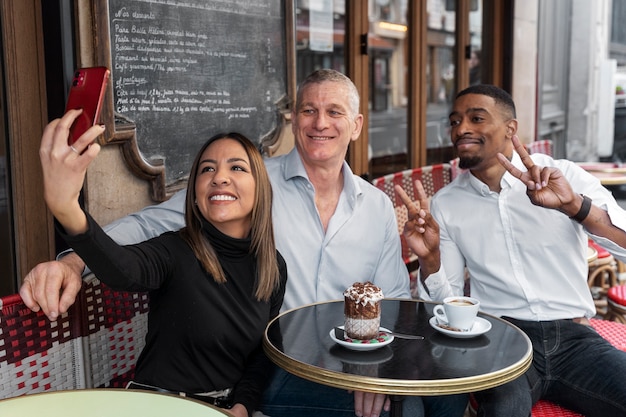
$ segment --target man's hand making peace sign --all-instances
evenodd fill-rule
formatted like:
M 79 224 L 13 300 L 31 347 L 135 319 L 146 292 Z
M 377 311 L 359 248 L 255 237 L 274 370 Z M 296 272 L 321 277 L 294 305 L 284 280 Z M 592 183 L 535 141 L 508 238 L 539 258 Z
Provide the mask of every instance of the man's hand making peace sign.
M 417 193 L 417 202 L 413 202 L 403 189 L 398 185 L 395 186 L 395 191 L 407 208 L 408 212 L 408 219 L 404 226 L 404 233 L 407 243 L 418 257 L 421 271 L 420 275 L 422 280 L 425 280 L 429 275 L 438 271 L 440 267 L 440 256 L 439 245 L 440 241 L 439 230 L 439 226 L 430 213 L 428 198 L 420 181 L 416 179 L 415 186 Z
M 571 217 L 575 215 L 580 210 L 583 200 L 581 196 L 573 191 L 569 183 L 558 168 L 552 167 L 543 167 L 535 165 L 523 144 L 519 140 L 515 134 L 512 138 L 512 142 L 524 165 L 528 169 L 524 173 L 517 168 L 502 154 L 497 155 L 499 161 L 510 174 L 517 178 L 525 184 L 527 188 L 527 193 L 531 201 L 535 205 L 559 210 Z
M 542 167 L 535 165 L 528 153 L 517 137 L 513 135 L 512 142 L 527 169 L 525 173 L 513 166 L 509 160 L 502 154 L 497 155 L 499 162 L 515 177 L 524 183 L 527 187 L 527 193 L 532 203 L 541 207 L 556 209 L 583 224 L 587 231 L 595 235 L 605 237 L 626 248 L 626 232 L 614 226 L 606 211 L 592 204 L 590 200 L 574 191 L 567 180 L 559 169 L 551 167 Z

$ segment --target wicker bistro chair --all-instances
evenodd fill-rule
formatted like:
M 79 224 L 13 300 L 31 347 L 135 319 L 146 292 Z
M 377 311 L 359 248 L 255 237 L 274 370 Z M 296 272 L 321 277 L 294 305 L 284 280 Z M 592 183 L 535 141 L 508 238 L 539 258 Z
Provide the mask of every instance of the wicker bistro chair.
M 595 259 L 589 262 L 588 283 L 591 292 L 597 309 L 599 314 L 603 314 L 606 319 L 607 307 L 607 294 L 610 289 L 618 284 L 617 269 L 617 264 L 615 258 L 608 251 L 597 244 L 593 241 L 589 239 L 589 246 L 595 249 L 597 256 Z
M 64 390 L 85 388 L 85 374 L 82 341 L 78 317 L 79 305 L 72 306 L 68 312 L 62 315 L 53 323 L 41 312 L 35 313 L 25 306 L 18 293 L 0 298 L 0 399 L 48 391 Z
M 626 285 L 618 285 L 609 289 L 607 295 L 608 304 L 607 307 L 607 313 L 605 316 L 605 320 L 612 320 L 626 325 Z M 626 343 L 624 344 L 625 348 L 621 350 L 626 350 Z
M 415 181 L 420 180 L 428 197 L 432 197 L 436 192 L 452 181 L 452 169 L 450 163 L 444 163 L 406 170 L 390 174 L 374 179 L 372 182 L 375 186 L 387 194 L 393 203 L 396 215 L 398 228 L 402 246 L 402 256 L 407 268 L 411 282 L 411 289 L 413 296 L 417 297 L 417 280 L 416 273 L 419 265 L 415 254 L 410 250 L 402 233 L 405 224 L 408 219 L 408 212 L 401 200 L 396 194 L 394 188 L 396 184 L 401 186 L 413 201 L 417 201 L 415 186 Z
M 83 322 L 85 338 L 85 354 L 87 361 L 87 388 L 109 387 L 114 388 L 124 388 L 134 375 L 135 364 L 144 345 L 148 322 L 148 305 L 149 297 L 147 293 L 138 293 L 112 290 L 102 283 L 92 274 L 84 279 L 83 289 L 81 295 L 83 306 Z

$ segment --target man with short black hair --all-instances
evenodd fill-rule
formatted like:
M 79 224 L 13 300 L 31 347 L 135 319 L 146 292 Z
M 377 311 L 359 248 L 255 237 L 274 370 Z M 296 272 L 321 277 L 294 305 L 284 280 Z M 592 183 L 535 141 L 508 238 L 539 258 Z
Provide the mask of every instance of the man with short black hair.
M 423 189 L 418 182 L 419 202 L 415 205 L 399 186 L 395 188 L 410 212 L 404 233 L 408 243 L 418 256 L 420 264 L 420 282 L 430 298 L 440 301 L 447 296 L 463 294 L 466 272 L 470 278 L 471 295 L 480 300 L 482 311 L 504 318 L 522 329 L 533 342 L 533 363 L 525 375 L 502 386 L 474 393 L 479 403 L 478 416 L 529 417 L 533 404 L 540 399 L 547 399 L 586 416 L 626 416 L 626 385 L 622 383 L 626 370 L 626 353 L 613 347 L 590 327 L 588 319 L 596 315 L 595 307 L 587 282 L 588 267 L 586 256 L 589 236 L 620 259 L 626 260 L 626 213 L 598 180 L 572 162 L 538 154 L 529 155 L 516 136 L 517 126 L 515 105 L 510 95 L 500 88 L 489 85 L 476 85 L 461 91 L 457 96 L 450 114 L 451 140 L 459 158 L 459 166 L 466 170 L 434 196 L 429 205 Z

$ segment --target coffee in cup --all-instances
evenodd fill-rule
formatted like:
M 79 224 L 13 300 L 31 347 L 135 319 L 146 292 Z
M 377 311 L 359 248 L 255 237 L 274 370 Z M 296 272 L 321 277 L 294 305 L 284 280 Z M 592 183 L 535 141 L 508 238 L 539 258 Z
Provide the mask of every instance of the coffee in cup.
M 479 309 L 480 303 L 476 298 L 462 296 L 446 297 L 441 304 L 437 305 L 433 308 L 433 312 L 440 324 L 444 324 L 452 328 L 462 331 L 470 331 L 475 321 Z
M 470 306 L 474 305 L 474 303 L 463 299 L 456 299 L 449 301 L 449 304 L 457 306 Z

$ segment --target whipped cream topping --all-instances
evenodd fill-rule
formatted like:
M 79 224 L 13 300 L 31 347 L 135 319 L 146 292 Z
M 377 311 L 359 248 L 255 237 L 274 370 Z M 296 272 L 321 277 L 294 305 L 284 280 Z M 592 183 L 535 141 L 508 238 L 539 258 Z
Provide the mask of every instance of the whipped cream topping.
M 344 291 L 343 295 L 354 301 L 363 305 L 370 303 L 371 304 L 375 303 L 383 299 L 384 297 L 382 290 L 379 287 L 368 281 L 364 283 L 356 282 L 349 287 Z

